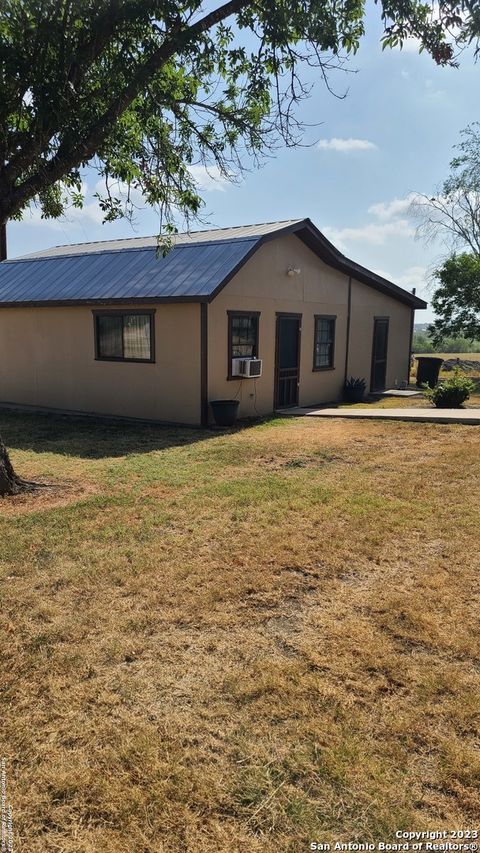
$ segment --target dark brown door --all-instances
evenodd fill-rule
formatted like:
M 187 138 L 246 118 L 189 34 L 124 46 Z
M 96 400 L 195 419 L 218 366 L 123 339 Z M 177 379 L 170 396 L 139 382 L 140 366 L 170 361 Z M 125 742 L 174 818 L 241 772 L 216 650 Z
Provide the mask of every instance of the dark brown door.
M 381 391 L 385 390 L 387 365 L 388 337 L 389 323 L 389 318 L 374 318 L 374 328 L 372 354 L 371 387 L 371 391 Z
M 289 407 L 298 405 L 299 393 L 300 340 L 301 324 L 301 315 L 277 315 L 276 349 L 275 408 Z

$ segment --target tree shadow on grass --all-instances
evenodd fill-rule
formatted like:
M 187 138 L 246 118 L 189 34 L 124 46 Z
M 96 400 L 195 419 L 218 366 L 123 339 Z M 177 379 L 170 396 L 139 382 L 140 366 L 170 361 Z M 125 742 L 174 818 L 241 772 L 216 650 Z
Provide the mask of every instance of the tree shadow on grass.
M 0 431 L 7 448 L 42 453 L 49 453 L 89 459 L 97 459 L 143 453 L 196 443 L 230 432 L 236 432 L 252 426 L 255 422 L 241 422 L 232 429 L 223 430 L 180 427 L 89 417 L 81 417 L 44 413 L 21 412 L 13 410 L 1 410 L 0 415 Z

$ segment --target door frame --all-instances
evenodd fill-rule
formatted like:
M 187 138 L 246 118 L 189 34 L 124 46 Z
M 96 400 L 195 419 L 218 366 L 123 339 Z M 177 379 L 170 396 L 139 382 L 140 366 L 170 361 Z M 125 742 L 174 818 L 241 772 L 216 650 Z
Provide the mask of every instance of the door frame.
M 286 312 L 276 312 L 275 347 L 274 387 L 274 397 L 273 401 L 275 410 L 277 409 L 278 389 L 279 355 L 279 338 L 280 320 L 286 318 L 295 319 L 299 322 L 298 331 L 297 362 L 298 377 L 297 388 L 297 401 L 295 405 L 299 405 L 300 377 L 301 351 L 302 317 L 302 313 Z
M 385 390 L 387 374 L 388 360 L 389 329 L 390 325 L 390 316 L 374 316 L 372 340 L 371 361 L 370 390 L 373 394 L 376 391 Z M 376 322 L 379 321 L 385 321 L 387 325 L 385 348 L 386 349 L 385 362 L 385 385 L 383 389 L 374 389 L 373 385 L 374 381 L 374 372 L 375 350 L 375 338 Z

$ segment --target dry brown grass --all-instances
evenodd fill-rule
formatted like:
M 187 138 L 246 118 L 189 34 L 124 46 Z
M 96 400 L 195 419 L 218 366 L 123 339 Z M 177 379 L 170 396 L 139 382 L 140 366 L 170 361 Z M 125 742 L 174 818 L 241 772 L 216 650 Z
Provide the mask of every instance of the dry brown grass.
M 300 419 L 277 421 L 224 435 L 143 428 L 118 429 L 2 414 L 2 428 L 14 449 L 14 461 L 25 476 L 59 480 L 71 490 L 55 505 L 42 500 L 2 505 L 0 540 L 4 686 L 1 736 L 8 763 L 8 796 L 13 806 L 17 850 L 33 853 L 139 853 L 301 851 L 313 840 L 391 839 L 395 829 L 458 828 L 473 824 L 480 811 L 479 698 L 480 693 L 478 508 L 480 501 L 479 431 L 477 427 Z
M 432 357 L 436 357 L 441 358 L 445 360 L 457 359 L 475 361 L 480 361 L 480 352 L 454 353 L 438 353 L 425 353 L 423 354 L 419 353 L 415 353 L 415 357 L 420 356 Z

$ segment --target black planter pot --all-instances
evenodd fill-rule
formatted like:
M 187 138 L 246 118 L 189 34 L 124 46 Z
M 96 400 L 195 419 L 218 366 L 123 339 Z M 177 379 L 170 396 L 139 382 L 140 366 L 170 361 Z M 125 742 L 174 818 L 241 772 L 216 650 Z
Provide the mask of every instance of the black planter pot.
M 345 389 L 343 394 L 345 403 L 359 403 L 363 402 L 365 394 L 364 389 Z
M 436 401 L 434 405 L 438 408 L 460 408 L 463 404 L 468 398 L 463 391 L 459 391 L 455 392 L 454 391 L 449 394 L 448 397 L 441 398 Z
M 226 427 L 234 425 L 236 421 L 238 412 L 239 402 L 238 400 L 217 400 L 213 401 L 210 401 L 210 404 L 215 422 L 216 426 L 222 426 Z

